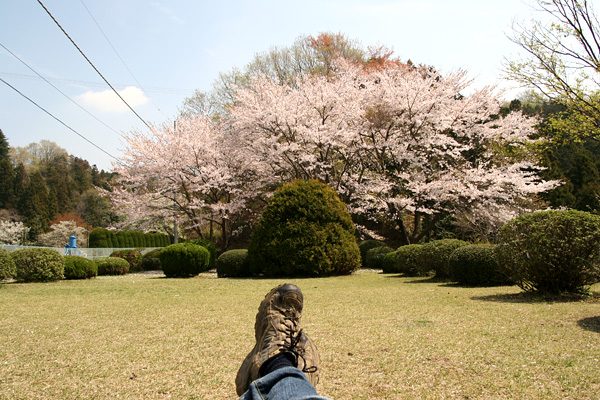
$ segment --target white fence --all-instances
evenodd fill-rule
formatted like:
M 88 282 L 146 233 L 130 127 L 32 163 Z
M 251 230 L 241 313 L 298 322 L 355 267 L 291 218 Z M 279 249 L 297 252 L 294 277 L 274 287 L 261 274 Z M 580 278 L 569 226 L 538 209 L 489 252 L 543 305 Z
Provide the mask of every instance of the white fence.
M 87 248 L 47 247 L 31 246 L 9 245 L 0 244 L 0 247 L 9 252 L 24 248 L 43 248 L 54 249 L 62 255 L 75 255 L 93 259 L 101 257 L 108 257 L 113 252 L 119 250 L 132 250 L 135 248 Z M 157 248 L 153 247 L 150 247 L 148 248 L 144 248 L 140 250 L 142 254 L 144 254 Z

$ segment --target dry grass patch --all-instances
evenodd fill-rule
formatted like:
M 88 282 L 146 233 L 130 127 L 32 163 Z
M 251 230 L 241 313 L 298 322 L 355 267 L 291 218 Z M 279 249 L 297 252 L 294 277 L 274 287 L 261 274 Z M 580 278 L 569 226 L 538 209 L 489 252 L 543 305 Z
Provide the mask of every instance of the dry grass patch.
M 593 300 L 577 302 L 539 301 L 521 296 L 517 287 L 483 288 L 462 288 L 411 278 L 362 271 L 349 277 L 289 280 L 302 288 L 306 300 L 303 324 L 320 349 L 322 361 L 320 394 L 336 399 L 578 399 L 597 399 L 600 393 L 600 304 Z M 155 275 L 132 275 L 40 284 L 8 284 L 0 287 L 0 399 L 116 398 L 127 399 L 235 399 L 234 377 L 242 360 L 253 345 L 254 315 L 265 293 L 282 280 L 220 279 L 208 273 L 192 279 L 165 279 Z

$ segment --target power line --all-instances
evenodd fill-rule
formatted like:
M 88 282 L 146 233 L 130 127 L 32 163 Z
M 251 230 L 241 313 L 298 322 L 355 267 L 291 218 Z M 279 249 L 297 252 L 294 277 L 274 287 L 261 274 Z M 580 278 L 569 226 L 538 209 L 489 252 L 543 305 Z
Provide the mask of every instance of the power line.
M 0 71 L 0 75 L 21 79 L 37 80 L 42 79 L 48 81 L 82 86 L 105 87 L 105 83 L 79 80 L 68 79 L 60 78 L 42 77 L 31 75 Z M 194 90 L 175 88 L 168 88 L 145 86 L 143 91 L 169 94 L 194 95 Z M 132 86 L 129 84 L 117 83 L 118 86 Z
M 80 53 L 98 74 L 106 83 L 113 91 L 123 102 L 148 128 L 148 129 L 152 129 L 148 123 L 130 106 L 116 90 L 100 72 L 95 66 L 77 45 L 45 6 L 41 1 L 42 0 L 37 0 L 38 2 L 61 30 L 67 37 Z
M 1 43 L 0 42 L 0 46 L 2 47 L 14 57 L 22 63 L 28 68 L 36 74 L 70 101 L 80 108 L 82 110 L 102 124 L 109 129 L 116 133 L 120 136 L 124 138 L 125 136 L 108 125 L 98 118 L 72 99 L 49 81 L 36 71 L 24 61 L 12 52 Z
M 45 109 L 30 98 L 21 92 L 13 86 L 4 80 L 5 79 L 0 78 L 0 82 L 1 81 L 30 102 L 43 111 L 51 117 L 76 134 L 89 143 L 104 153 L 115 160 L 118 164 L 124 165 L 120 160 L 97 145 L 75 130 L 58 118 Z
M 117 51 L 94 17 L 86 5 L 83 0 L 80 0 L 82 4 L 98 28 L 117 56 L 133 78 L 141 89 L 146 90 L 137 79 L 131 70 Z M 162 111 L 155 103 L 150 97 L 150 100 L 159 112 L 166 118 L 166 115 Z

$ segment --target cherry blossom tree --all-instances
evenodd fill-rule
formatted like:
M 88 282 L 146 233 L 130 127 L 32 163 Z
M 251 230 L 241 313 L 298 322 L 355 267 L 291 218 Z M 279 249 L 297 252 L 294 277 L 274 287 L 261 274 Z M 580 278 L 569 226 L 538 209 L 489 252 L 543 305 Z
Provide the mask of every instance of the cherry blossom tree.
M 0 244 L 15 245 L 25 245 L 27 236 L 30 230 L 30 228 L 26 226 L 21 222 L 7 221 L 0 221 Z
M 265 77 L 255 77 L 251 84 L 237 91 L 236 104 L 231 111 L 232 126 L 247 157 L 253 159 L 259 176 L 266 180 L 276 178 L 286 181 L 298 178 L 318 179 L 334 187 L 353 213 L 373 218 L 383 215 L 395 221 L 406 243 L 419 241 L 444 212 L 474 214 L 476 219 L 487 218 L 503 223 L 520 211 L 517 205 L 524 199 L 555 186 L 557 182 L 542 182 L 537 175 L 538 170 L 528 149 L 529 138 L 534 131 L 534 122 L 519 113 L 512 113 L 504 118 L 498 118 L 499 100 L 490 88 L 478 90 L 467 96 L 460 95 L 469 87 L 463 71 L 441 76 L 431 69 L 391 62 L 380 68 L 368 68 L 338 60 L 334 76 L 307 75 L 292 88 Z M 410 228 L 406 222 L 406 215 L 411 215 Z M 427 214 L 428 226 L 421 224 Z
M 259 184 L 243 161 L 237 157 L 237 151 L 229 139 L 230 134 L 212 123 L 206 116 L 179 120 L 175 126 L 164 125 L 153 129 L 150 133 L 134 132 L 127 137 L 127 147 L 118 169 L 119 181 L 113 191 L 109 193 L 112 201 L 127 217 L 126 224 L 136 223 L 139 229 L 149 228 L 158 221 L 170 220 L 174 217 L 183 222 L 201 237 L 205 236 L 204 228 L 215 224 L 220 228 L 222 245 L 226 247 L 231 235 L 247 212 L 246 202 L 260 192 Z

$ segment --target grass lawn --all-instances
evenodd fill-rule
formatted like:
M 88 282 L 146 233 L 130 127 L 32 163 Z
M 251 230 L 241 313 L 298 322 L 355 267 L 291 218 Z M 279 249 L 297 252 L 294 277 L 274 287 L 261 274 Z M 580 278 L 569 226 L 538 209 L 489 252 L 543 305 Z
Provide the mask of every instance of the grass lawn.
M 523 296 L 517 287 L 465 288 L 413 278 L 362 271 L 349 277 L 288 280 L 299 285 L 305 294 L 303 326 L 319 347 L 321 358 L 321 381 L 317 388 L 322 395 L 337 399 L 600 399 L 600 304 L 599 300 L 549 302 Z M 0 399 L 236 399 L 234 380 L 239 364 L 253 345 L 253 324 L 257 308 L 267 291 L 283 280 L 221 279 L 210 273 L 191 279 L 166 279 L 158 275 L 133 274 L 119 277 L 102 277 L 85 281 L 0 285 Z

